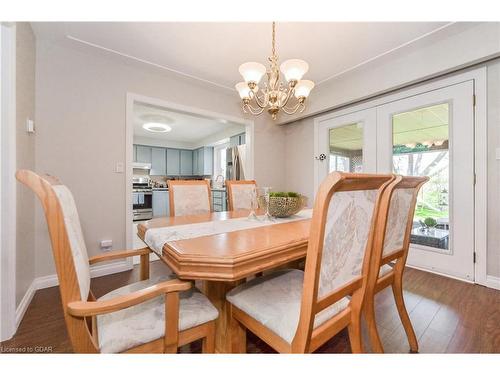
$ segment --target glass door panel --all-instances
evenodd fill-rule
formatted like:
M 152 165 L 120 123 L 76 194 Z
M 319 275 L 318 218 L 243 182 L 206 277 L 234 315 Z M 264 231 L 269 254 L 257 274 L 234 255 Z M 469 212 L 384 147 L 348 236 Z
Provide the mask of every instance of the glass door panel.
M 410 240 L 410 248 L 407 261 L 408 265 L 468 280 L 474 280 L 474 265 L 473 261 L 474 241 L 474 111 L 472 103 L 473 89 L 472 80 L 389 103 L 377 107 L 377 172 L 416 176 L 427 176 L 431 179 L 422 187 L 418 197 Z M 453 214 L 458 211 L 460 215 Z
M 363 171 L 363 123 L 356 123 L 332 128 L 329 130 L 329 173 L 334 171 L 360 173 Z
M 450 225 L 449 213 L 450 175 L 449 142 L 449 103 L 443 103 L 392 115 L 393 143 L 393 171 L 397 174 L 409 176 L 427 176 L 431 179 L 422 187 L 418 197 L 410 239 L 411 243 L 432 248 L 438 250 L 448 250 Z
M 372 173 L 376 172 L 376 134 L 377 130 L 376 121 L 376 108 L 369 109 L 350 113 L 343 115 L 333 117 L 322 121 L 317 125 L 316 143 L 317 157 L 318 163 L 315 163 L 315 190 L 316 192 L 320 184 L 327 175 L 335 171 L 357 173 Z

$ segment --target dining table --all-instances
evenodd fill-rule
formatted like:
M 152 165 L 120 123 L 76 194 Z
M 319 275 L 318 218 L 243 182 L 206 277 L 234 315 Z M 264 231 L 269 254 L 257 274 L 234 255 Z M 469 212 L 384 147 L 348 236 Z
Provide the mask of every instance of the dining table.
M 257 212 L 259 220 L 248 218 L 250 211 L 244 210 L 221 212 L 212 212 L 198 215 L 155 218 L 138 225 L 138 235 L 180 279 L 201 282 L 201 290 L 218 310 L 219 314 L 216 324 L 215 350 L 219 353 L 231 353 L 230 309 L 225 297 L 228 291 L 259 273 L 296 264 L 306 256 L 312 210 L 306 209 L 289 218 L 265 220 L 261 211 Z

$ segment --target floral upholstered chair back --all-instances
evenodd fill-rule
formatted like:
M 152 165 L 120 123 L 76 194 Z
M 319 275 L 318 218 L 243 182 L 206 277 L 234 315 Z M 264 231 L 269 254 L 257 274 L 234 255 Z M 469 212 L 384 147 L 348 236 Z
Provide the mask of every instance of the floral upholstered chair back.
M 334 290 L 352 281 L 357 277 L 361 276 L 363 264 L 375 210 L 375 206 L 378 194 L 378 189 L 369 189 L 371 190 L 343 191 L 334 193 L 329 203 L 326 220 L 319 278 L 318 298 L 322 298 Z
M 306 261 L 300 320 L 294 340 L 294 345 L 300 350 L 307 348 L 316 319 L 322 314 L 327 314 L 330 309 L 338 314 L 345 309 L 356 309 L 359 313 L 364 297 L 373 247 L 373 240 L 382 193 L 394 178 L 392 175 L 355 174 L 334 172 L 328 175 L 321 185 L 316 195 L 311 223 Z M 350 296 L 350 301 L 345 299 Z
M 256 182 L 253 180 L 245 180 L 243 181 L 226 181 L 226 185 L 228 190 L 229 210 L 248 210 L 252 209 L 252 201 L 256 202 Z
M 382 258 L 386 257 L 406 248 L 409 244 L 409 240 L 418 192 L 423 184 L 428 181 L 428 177 L 402 177 L 401 181 L 398 183 L 392 193 L 390 201 L 387 223 L 384 240 Z
M 63 302 L 63 306 L 68 302 L 77 300 L 88 301 L 90 289 L 90 273 L 89 260 L 78 213 L 74 198 L 68 187 L 60 183 L 54 176 L 40 176 L 30 170 L 19 170 L 16 175 L 17 179 L 33 190 L 40 200 L 47 220 L 54 258 L 56 265 Z
M 65 185 L 55 185 L 53 188 L 59 202 L 61 208 L 72 255 L 82 301 L 87 301 L 90 290 L 90 275 L 89 260 L 86 246 L 84 240 L 83 234 L 77 209 L 72 193 Z
M 172 181 L 168 181 L 170 206 L 170 216 L 180 216 L 206 214 L 211 212 L 210 187 L 208 181 L 199 181 L 194 180 L 186 181 Z

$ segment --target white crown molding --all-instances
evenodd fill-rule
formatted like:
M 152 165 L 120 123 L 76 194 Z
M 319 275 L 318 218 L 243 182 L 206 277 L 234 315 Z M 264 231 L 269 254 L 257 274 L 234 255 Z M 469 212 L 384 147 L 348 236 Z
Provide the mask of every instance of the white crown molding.
M 234 88 L 196 76 L 157 63 L 115 50 L 107 47 L 78 38 L 69 34 L 66 34 L 66 38 L 75 42 L 111 53 L 162 69 L 188 78 L 196 80 L 228 90 L 232 91 L 236 91 Z M 359 63 L 340 72 L 334 74 L 318 82 L 316 87 L 333 79 L 348 73 L 360 67 L 368 64 L 405 47 L 415 43 L 448 27 L 456 23 L 457 22 L 450 22 L 433 30 L 423 34 L 415 38 Z
M 356 69 L 360 67 L 383 57 L 405 47 L 414 43 L 435 33 L 440 31 L 456 23 L 457 22 L 450 22 L 446 24 L 435 29 L 431 31 L 421 35 L 411 40 L 382 53 L 364 61 L 351 67 L 322 80 L 315 85 L 318 86 L 330 80 L 338 77 Z
M 67 34 L 66 37 L 71 40 L 91 47 L 103 50 L 107 52 L 113 53 L 123 57 L 127 58 L 143 63 L 177 74 L 181 75 L 188 78 L 196 80 L 228 90 L 233 91 L 237 91 L 233 88 L 208 80 L 171 68 L 167 66 L 155 63 L 148 60 L 144 59 L 131 55 L 109 48 L 105 47 L 101 45 L 86 41 L 82 39 Z

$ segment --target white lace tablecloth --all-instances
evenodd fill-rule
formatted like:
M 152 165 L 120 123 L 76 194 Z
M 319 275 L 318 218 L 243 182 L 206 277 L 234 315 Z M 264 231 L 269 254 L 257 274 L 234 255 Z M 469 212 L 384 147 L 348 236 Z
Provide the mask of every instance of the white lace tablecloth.
M 205 222 L 166 227 L 148 229 L 145 234 L 145 241 L 149 248 L 153 250 L 157 255 L 162 255 L 162 249 L 167 242 L 193 238 L 224 233 L 284 223 L 312 218 L 312 209 L 304 209 L 297 214 L 287 218 L 276 218 L 272 221 L 264 221 L 262 216 L 259 216 L 260 221 L 254 220 L 249 220 L 247 217 L 231 219 Z

